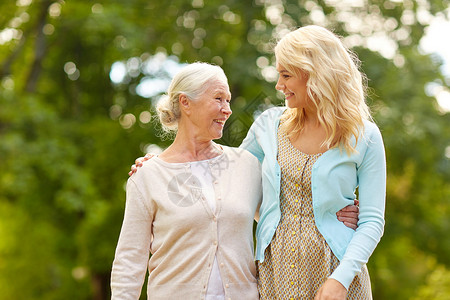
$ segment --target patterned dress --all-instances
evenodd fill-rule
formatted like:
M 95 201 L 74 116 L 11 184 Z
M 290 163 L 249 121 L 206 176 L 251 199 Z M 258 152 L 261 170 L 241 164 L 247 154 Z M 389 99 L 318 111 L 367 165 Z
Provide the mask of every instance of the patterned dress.
M 281 123 L 278 132 L 278 161 L 281 168 L 281 190 L 280 197 L 281 219 L 271 243 L 266 249 L 264 262 L 258 264 L 259 279 L 258 284 L 261 299 L 273 300 L 298 299 L 305 300 L 314 299 L 318 290 L 340 263 L 315 225 L 312 202 L 311 181 L 311 174 L 312 166 L 321 154 L 315 154 L 309 155 L 301 152 L 292 145 L 285 132 Z M 361 273 L 357 275 L 350 286 L 347 299 L 372 299 L 369 274 L 365 265 Z

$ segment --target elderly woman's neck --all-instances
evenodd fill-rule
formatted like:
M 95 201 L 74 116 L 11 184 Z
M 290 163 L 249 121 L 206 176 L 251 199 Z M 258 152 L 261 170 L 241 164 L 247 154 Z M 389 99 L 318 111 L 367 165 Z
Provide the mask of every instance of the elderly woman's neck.
M 206 160 L 211 159 L 218 156 L 223 152 L 222 148 L 211 140 L 203 140 L 199 138 L 193 137 L 188 137 L 184 135 L 177 134 L 174 141 L 159 157 L 167 162 L 177 163 L 186 162 Z

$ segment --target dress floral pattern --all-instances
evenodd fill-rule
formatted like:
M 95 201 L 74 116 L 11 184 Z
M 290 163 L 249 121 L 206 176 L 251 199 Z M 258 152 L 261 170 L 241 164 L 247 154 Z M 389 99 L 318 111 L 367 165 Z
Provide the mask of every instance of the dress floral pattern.
M 278 162 L 281 168 L 281 190 L 280 199 L 281 219 L 271 243 L 265 250 L 265 259 L 263 263 L 258 263 L 258 286 L 261 299 L 273 300 L 280 299 L 314 299 L 318 290 L 340 263 L 315 225 L 312 201 L 311 180 L 312 167 L 321 154 L 307 154 L 303 153 L 292 145 L 284 129 L 282 120 L 278 132 Z M 361 273 L 356 276 L 349 288 L 347 299 L 372 299 L 369 274 L 365 265 Z

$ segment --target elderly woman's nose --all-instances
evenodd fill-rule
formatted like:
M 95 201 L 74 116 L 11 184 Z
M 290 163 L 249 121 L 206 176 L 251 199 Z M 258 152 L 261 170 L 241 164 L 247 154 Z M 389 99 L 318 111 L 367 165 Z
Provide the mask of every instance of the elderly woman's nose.
M 232 111 L 229 103 L 228 102 L 222 106 L 222 111 L 224 114 L 231 115 L 232 113 Z

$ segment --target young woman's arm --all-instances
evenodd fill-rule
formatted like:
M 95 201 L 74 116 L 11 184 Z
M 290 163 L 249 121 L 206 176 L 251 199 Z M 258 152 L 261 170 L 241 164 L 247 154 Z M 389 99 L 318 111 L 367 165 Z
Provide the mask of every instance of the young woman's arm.
M 385 222 L 384 218 L 385 208 L 386 184 L 386 164 L 384 147 L 381 134 L 379 130 L 373 123 L 366 127 L 365 139 L 360 141 L 367 145 L 362 161 L 357 169 L 357 173 L 359 188 L 359 219 L 358 226 L 351 240 L 339 265 L 331 276 L 348 288 L 355 275 L 359 273 L 363 265 L 367 263 L 369 258 L 383 235 Z

